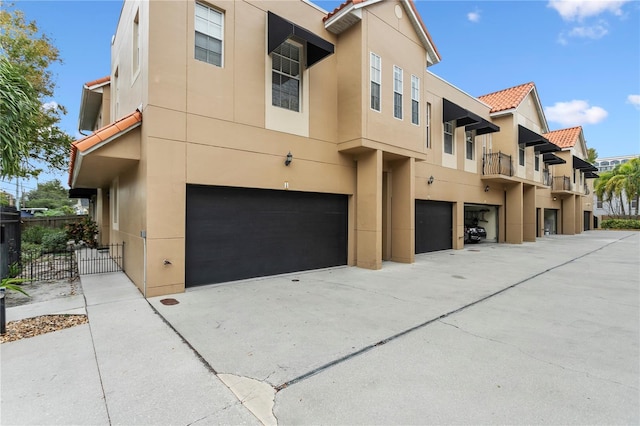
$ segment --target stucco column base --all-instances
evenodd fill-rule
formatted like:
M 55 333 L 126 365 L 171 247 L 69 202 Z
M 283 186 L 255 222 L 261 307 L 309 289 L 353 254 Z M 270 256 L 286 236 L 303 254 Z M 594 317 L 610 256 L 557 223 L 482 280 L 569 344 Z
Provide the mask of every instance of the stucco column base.
M 575 196 L 572 195 L 562 200 L 562 234 L 567 235 L 575 235 L 575 228 L 576 206 Z
M 529 242 L 536 242 L 536 206 L 535 208 L 536 191 L 535 186 L 529 185 L 525 185 L 523 188 L 523 240 Z
M 356 206 L 356 266 L 368 269 L 381 269 L 382 263 L 382 152 L 377 150 L 360 155 L 357 159 L 357 183 Z
M 506 243 L 521 244 L 523 241 L 523 187 L 522 183 L 518 183 L 518 184 L 510 186 L 506 189 Z
M 413 263 L 415 258 L 415 204 L 414 197 L 415 173 L 415 162 L 414 158 L 409 158 L 391 162 L 393 175 L 392 184 L 391 211 L 391 226 L 392 230 L 391 241 L 391 260 L 396 262 L 407 263 Z

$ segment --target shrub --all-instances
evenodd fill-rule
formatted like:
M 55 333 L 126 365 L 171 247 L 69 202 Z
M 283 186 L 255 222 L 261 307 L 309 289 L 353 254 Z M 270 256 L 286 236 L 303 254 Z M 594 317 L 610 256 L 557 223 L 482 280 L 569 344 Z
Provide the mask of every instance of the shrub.
M 601 228 L 606 229 L 640 229 L 640 220 L 634 219 L 608 219 L 601 222 Z
M 44 235 L 50 230 L 41 226 L 33 226 L 25 229 L 22 233 L 21 239 L 23 243 L 42 244 L 42 240 Z
M 96 238 L 98 233 L 98 225 L 88 217 L 85 217 L 82 221 L 68 224 L 66 226 L 66 235 L 69 240 L 73 240 L 77 243 L 82 242 L 86 243 L 90 247 L 95 247 L 97 244 Z
M 68 240 L 66 231 L 61 230 L 53 232 L 50 232 L 44 235 L 42 241 L 42 250 L 45 252 L 56 252 L 65 251 L 67 248 L 67 242 Z

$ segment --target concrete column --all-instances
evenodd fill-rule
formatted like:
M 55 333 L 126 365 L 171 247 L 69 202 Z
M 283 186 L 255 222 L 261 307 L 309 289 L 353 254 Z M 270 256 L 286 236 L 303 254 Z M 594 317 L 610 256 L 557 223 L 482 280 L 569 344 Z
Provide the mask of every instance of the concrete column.
M 574 196 L 575 202 L 575 233 L 578 234 L 582 233 L 584 228 L 583 222 L 584 220 L 582 200 L 582 196 Z
M 535 195 L 535 186 L 527 185 L 523 187 L 523 240 L 529 242 L 536 242 L 536 218 Z
M 464 226 L 465 222 L 464 217 L 464 202 L 454 202 L 453 205 L 453 214 L 452 229 L 453 233 L 452 238 L 452 245 L 453 249 L 464 249 Z
M 576 196 L 572 195 L 562 200 L 562 234 L 569 235 L 575 235 L 575 228 L 576 206 L 575 197 Z
M 99 231 L 100 244 L 107 245 L 110 243 L 110 234 L 111 230 L 110 225 L 110 206 L 108 194 L 109 194 L 109 188 L 102 189 L 100 187 L 97 191 L 95 212 L 95 220 L 98 225 Z
M 382 152 L 377 150 L 362 155 L 357 158 L 357 184 L 356 217 L 356 236 L 357 240 L 356 259 L 356 266 L 371 269 L 380 269 L 382 265 Z
M 414 157 L 392 162 L 392 167 L 391 220 L 391 260 L 396 262 L 409 263 L 413 263 L 415 256 L 415 164 Z
M 523 241 L 523 186 L 521 182 L 508 187 L 506 191 L 506 243 L 521 244 Z
M 544 208 L 535 209 L 537 210 L 537 223 L 541 226 L 537 230 L 538 234 L 536 235 L 544 236 L 544 230 L 545 226 L 544 219 Z

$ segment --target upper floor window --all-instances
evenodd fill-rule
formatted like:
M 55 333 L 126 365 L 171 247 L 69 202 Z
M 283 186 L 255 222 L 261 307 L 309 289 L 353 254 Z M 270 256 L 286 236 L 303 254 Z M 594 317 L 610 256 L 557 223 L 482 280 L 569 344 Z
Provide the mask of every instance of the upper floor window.
M 139 71 L 140 67 L 140 39 L 139 16 L 139 11 L 137 11 L 134 19 L 133 23 L 132 56 L 133 61 L 132 65 L 132 69 L 134 76 Z
M 403 70 L 395 65 L 394 68 L 394 118 L 402 119 L 403 114 L 402 109 L 403 82 Z
M 370 79 L 371 83 L 370 92 L 370 106 L 372 110 L 380 111 L 381 109 L 380 97 L 381 87 L 381 57 L 374 53 L 370 53 Z
M 597 198 L 596 201 L 596 207 L 601 209 L 602 207 L 603 209 L 603 200 L 599 198 Z
M 518 145 L 519 149 L 519 164 L 520 166 L 524 166 L 525 164 L 525 146 L 524 144 L 520 144 Z
M 195 7 L 195 58 L 202 61 L 221 67 L 223 54 L 223 25 L 224 21 L 222 13 L 216 10 L 202 4 L 196 2 Z
M 300 111 L 300 86 L 301 68 L 300 64 L 301 54 L 301 47 L 290 41 L 286 41 L 272 51 L 272 105 L 298 112 Z
M 466 155 L 466 159 L 469 160 L 474 160 L 475 158 L 475 143 L 474 138 L 473 131 L 465 131 L 465 139 Z
M 431 148 L 431 103 L 427 103 L 426 106 L 426 125 L 425 123 L 426 129 L 426 146 L 427 148 Z
M 413 75 L 411 77 L 411 91 L 412 107 L 411 111 L 412 115 L 412 123 L 419 126 L 419 110 L 420 88 L 420 80 L 417 76 Z
M 444 143 L 444 152 L 448 154 L 454 154 L 454 133 L 455 127 L 453 121 L 443 122 L 443 129 L 444 135 L 443 139 Z
M 537 153 L 534 158 L 535 158 L 535 171 L 539 171 L 540 169 L 540 157 Z

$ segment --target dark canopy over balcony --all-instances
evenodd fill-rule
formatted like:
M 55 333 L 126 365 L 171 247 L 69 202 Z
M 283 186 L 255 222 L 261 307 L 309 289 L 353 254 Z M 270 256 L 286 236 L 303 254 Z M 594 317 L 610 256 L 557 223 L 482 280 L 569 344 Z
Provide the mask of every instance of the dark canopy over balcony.
M 544 154 L 545 153 L 556 152 L 562 150 L 558 146 L 550 142 L 548 143 L 542 144 L 534 146 L 534 150 L 536 153 L 540 153 Z
M 481 122 L 474 124 L 470 124 L 465 127 L 465 131 L 470 131 L 475 130 L 477 135 L 481 135 L 500 131 L 500 127 L 484 119 L 480 118 Z
M 542 136 L 537 133 L 530 130 L 526 128 L 521 125 L 518 125 L 518 144 L 523 145 L 527 147 L 540 145 L 547 144 L 551 144 L 551 142 Z
M 547 153 L 543 154 L 543 162 L 546 164 L 554 165 L 561 164 L 565 164 L 566 162 L 565 160 L 551 153 Z
M 482 118 L 466 109 L 461 107 L 443 97 L 443 122 L 455 121 L 456 124 L 455 127 L 459 127 L 481 123 Z
M 269 11 L 268 14 L 268 54 L 269 54 L 288 39 L 292 39 L 304 44 L 306 52 L 306 68 L 309 68 L 326 57 L 334 53 L 334 45 L 309 31 Z
M 591 172 L 597 172 L 598 170 L 595 166 L 583 160 L 576 156 L 573 156 L 573 169 L 578 169 L 584 172 L 590 171 Z

